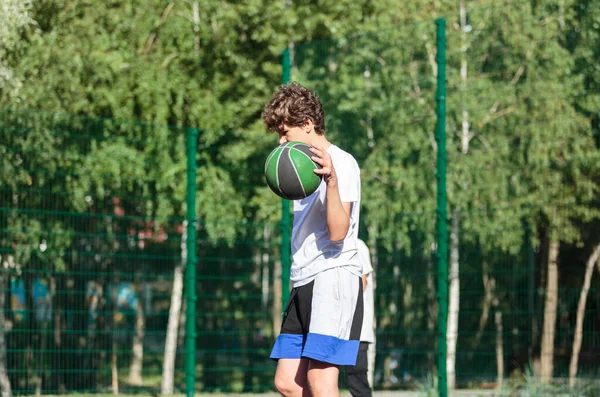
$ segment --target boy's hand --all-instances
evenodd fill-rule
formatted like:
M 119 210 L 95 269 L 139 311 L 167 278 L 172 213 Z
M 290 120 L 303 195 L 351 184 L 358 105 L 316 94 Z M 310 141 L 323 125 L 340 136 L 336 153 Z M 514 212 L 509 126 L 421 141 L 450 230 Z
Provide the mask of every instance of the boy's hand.
M 315 173 L 323 175 L 324 180 L 328 186 L 337 186 L 337 177 L 330 154 L 320 146 L 311 146 L 310 150 L 317 156 L 312 156 L 312 160 L 322 166 L 323 168 L 314 170 Z

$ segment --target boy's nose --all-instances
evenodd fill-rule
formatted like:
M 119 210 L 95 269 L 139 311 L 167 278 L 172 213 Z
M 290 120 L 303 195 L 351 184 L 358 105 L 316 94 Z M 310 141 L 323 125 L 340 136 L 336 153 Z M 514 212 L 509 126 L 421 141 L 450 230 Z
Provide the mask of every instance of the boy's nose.
M 287 138 L 285 136 L 281 136 L 279 139 L 279 144 L 282 145 L 286 143 L 287 142 Z

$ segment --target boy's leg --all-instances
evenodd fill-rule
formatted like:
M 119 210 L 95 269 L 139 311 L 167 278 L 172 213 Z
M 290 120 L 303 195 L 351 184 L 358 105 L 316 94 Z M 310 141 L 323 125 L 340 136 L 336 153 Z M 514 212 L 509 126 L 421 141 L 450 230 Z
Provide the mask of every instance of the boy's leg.
M 279 359 L 277 366 L 274 382 L 276 388 L 284 397 L 309 397 L 311 395 L 307 386 L 307 372 L 309 364 L 309 360 L 305 358 L 300 359 Z
M 338 381 L 339 375 L 339 366 L 311 359 L 308 368 L 308 384 L 313 397 L 339 397 Z
M 274 382 L 277 390 L 286 397 L 309 397 L 310 393 L 307 384 L 308 358 L 301 358 L 304 341 L 310 315 L 310 299 L 312 295 L 312 283 L 292 290 L 283 318 L 281 331 L 271 353 L 271 358 L 278 360 Z
M 360 342 L 360 333 L 362 325 L 363 309 L 361 278 L 341 268 L 335 268 L 320 273 L 314 281 L 311 308 L 310 325 L 302 355 L 310 360 L 307 379 L 313 397 L 322 396 L 339 396 L 338 384 L 339 366 L 344 365 L 355 365 Z
M 372 395 L 371 389 L 369 385 L 367 374 L 367 366 L 368 361 L 367 356 L 368 343 L 364 342 L 361 342 L 356 364 L 355 366 L 347 366 L 346 369 L 348 389 L 353 397 L 371 397 Z

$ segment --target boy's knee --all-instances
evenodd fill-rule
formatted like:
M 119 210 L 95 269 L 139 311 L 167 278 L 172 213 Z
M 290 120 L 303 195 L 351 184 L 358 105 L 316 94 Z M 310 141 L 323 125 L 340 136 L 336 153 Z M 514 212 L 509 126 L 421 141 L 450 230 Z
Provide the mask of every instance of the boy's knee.
M 321 378 L 309 378 L 309 387 L 312 396 L 317 397 L 323 397 L 330 396 L 339 395 L 338 392 L 337 385 L 333 385 L 332 383 L 325 379 Z
M 286 397 L 296 396 L 300 390 L 301 393 L 301 387 L 296 383 L 294 379 L 289 377 L 283 376 L 276 374 L 274 379 L 274 383 L 275 387 L 279 393 Z
M 335 396 L 339 395 L 338 384 L 338 379 L 339 371 L 337 367 L 332 366 L 328 368 L 324 367 L 319 369 L 313 369 L 309 371 L 307 379 L 308 381 L 308 385 L 313 397 L 320 397 Z

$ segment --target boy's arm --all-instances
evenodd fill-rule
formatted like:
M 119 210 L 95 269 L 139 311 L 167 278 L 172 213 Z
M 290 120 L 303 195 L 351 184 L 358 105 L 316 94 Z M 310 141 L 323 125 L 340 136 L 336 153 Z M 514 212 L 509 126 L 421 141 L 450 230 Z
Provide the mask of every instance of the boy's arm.
M 326 196 L 326 207 L 327 217 L 326 222 L 330 240 L 333 242 L 338 242 L 344 240 L 348 232 L 350 221 L 350 214 L 351 202 L 342 202 L 339 194 L 337 174 L 333 165 L 331 157 L 328 152 L 319 146 L 314 146 L 310 150 L 317 155 L 311 158 L 323 167 L 314 171 L 315 173 L 323 175 L 327 185 Z
M 343 241 L 347 235 L 350 223 L 350 211 L 351 203 L 347 202 L 341 202 L 337 184 L 328 183 L 327 186 L 326 196 L 327 204 L 326 202 L 327 214 L 327 227 L 330 239 L 333 242 Z

